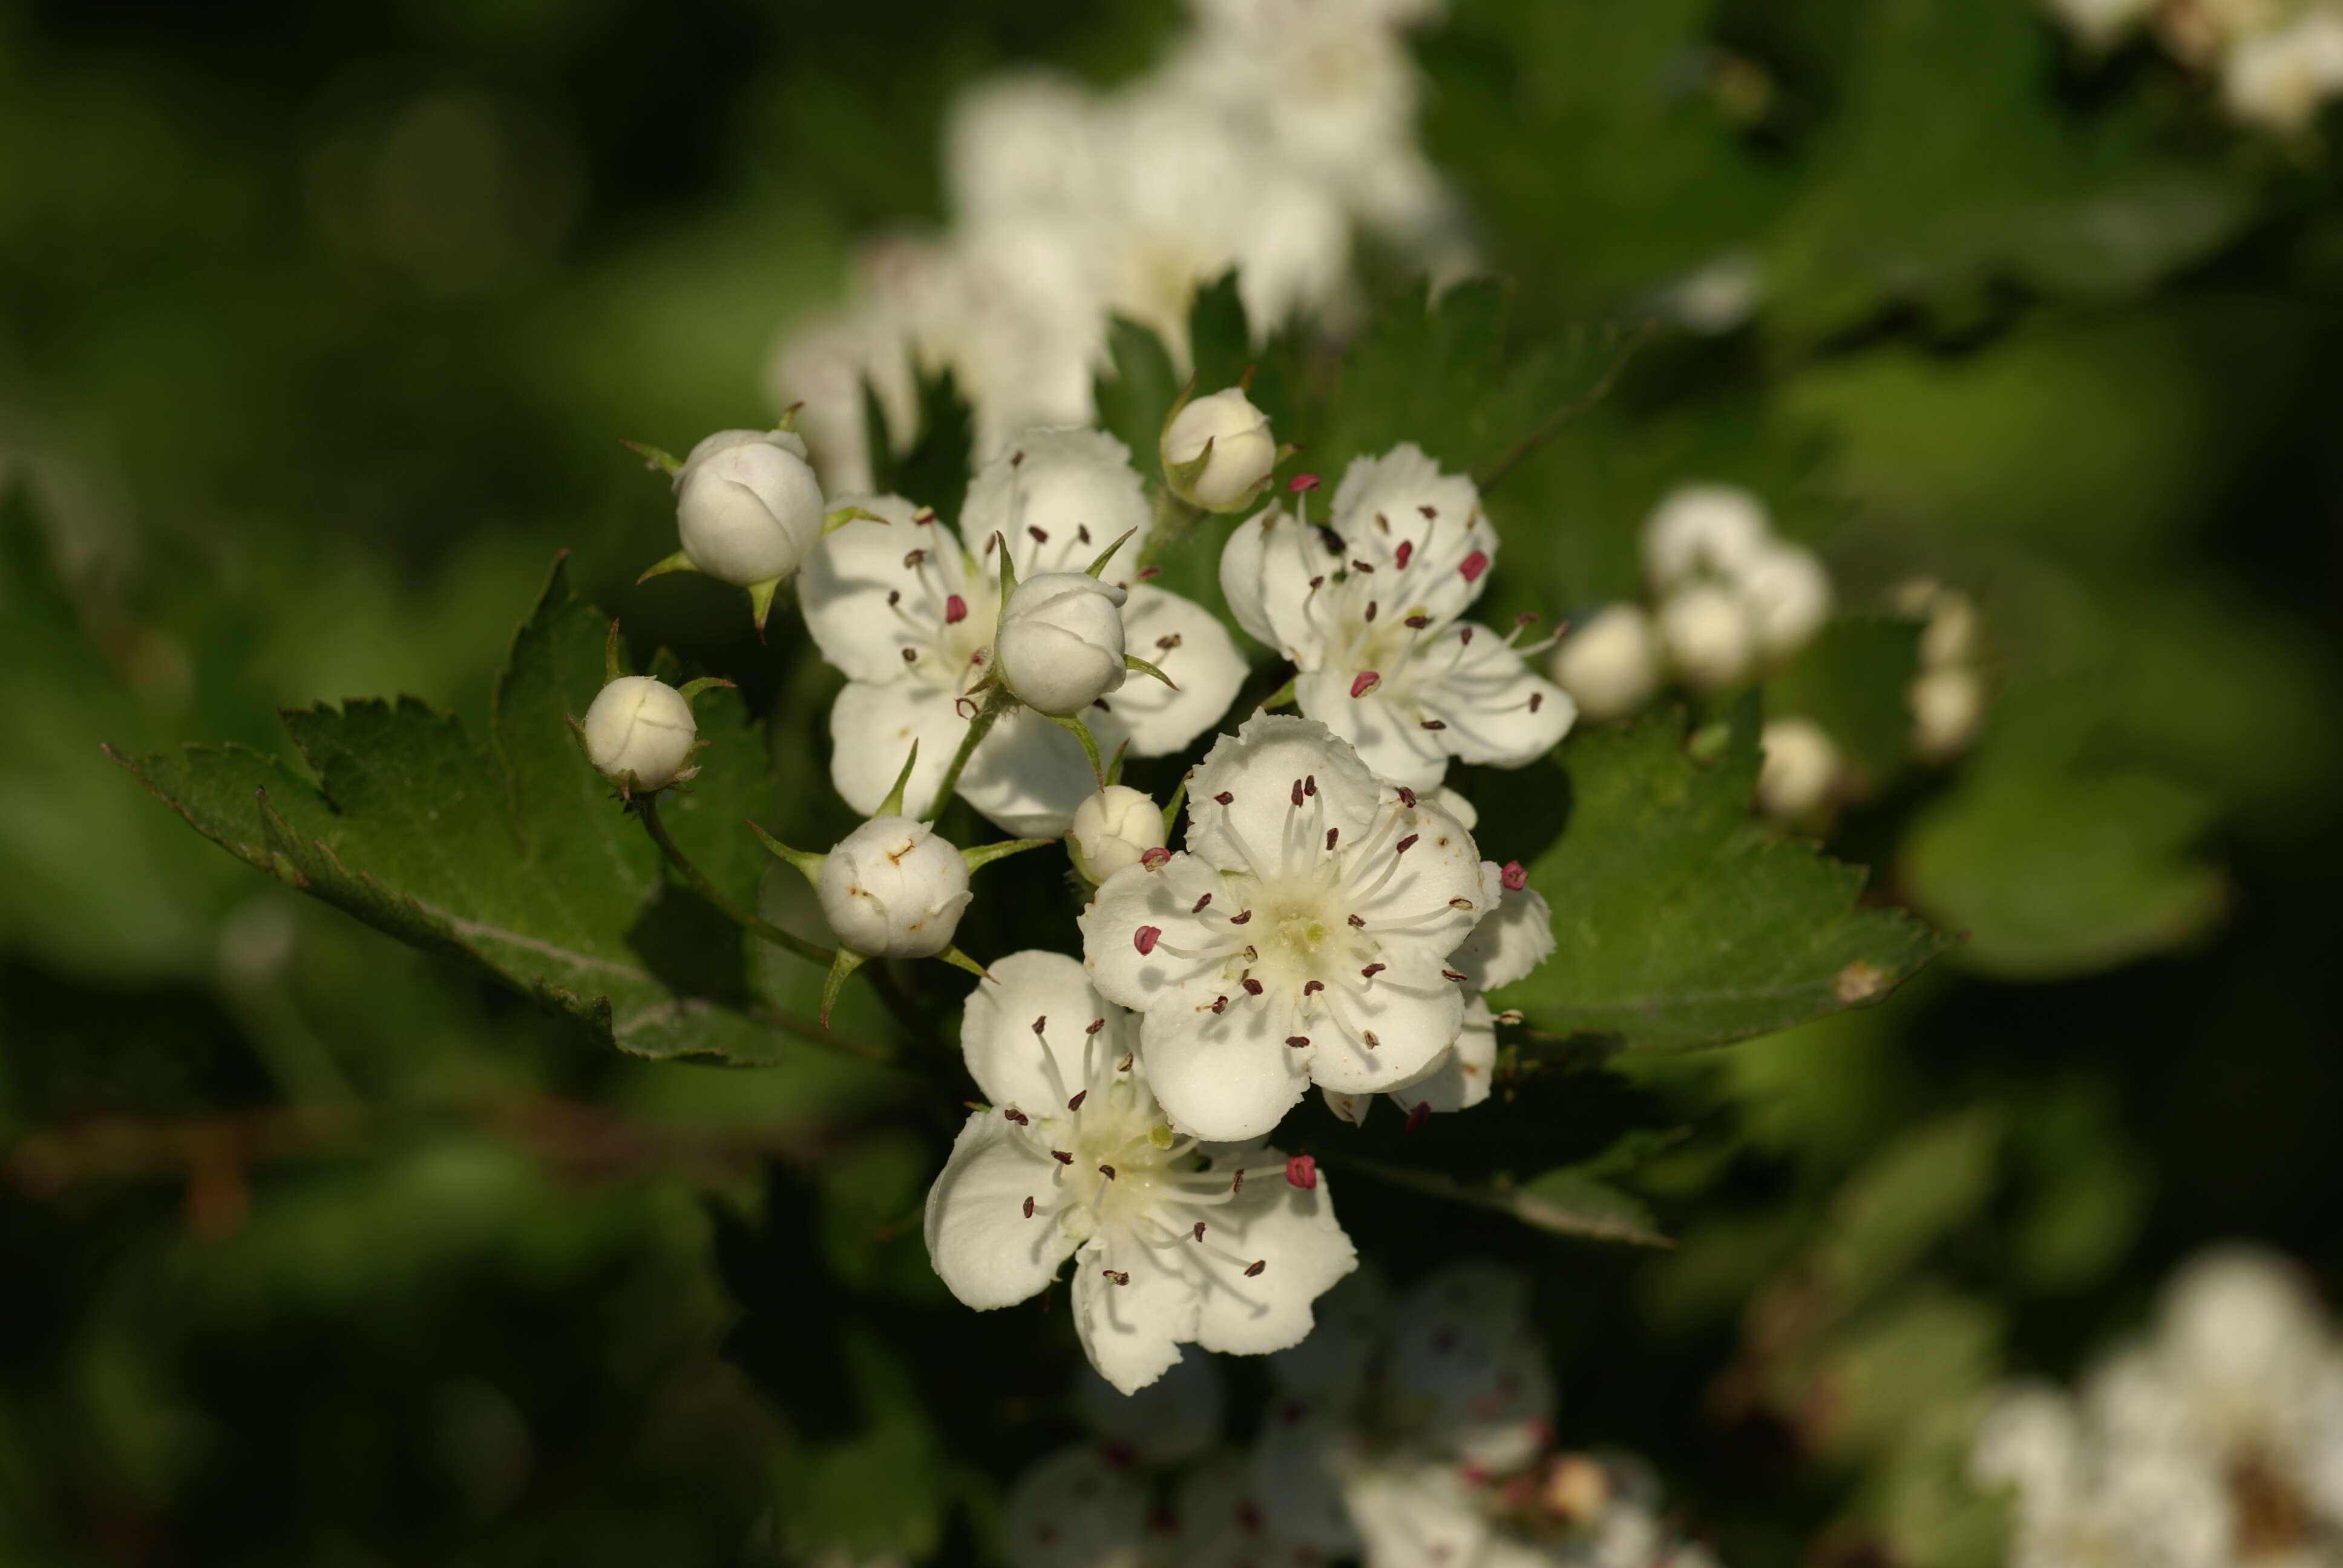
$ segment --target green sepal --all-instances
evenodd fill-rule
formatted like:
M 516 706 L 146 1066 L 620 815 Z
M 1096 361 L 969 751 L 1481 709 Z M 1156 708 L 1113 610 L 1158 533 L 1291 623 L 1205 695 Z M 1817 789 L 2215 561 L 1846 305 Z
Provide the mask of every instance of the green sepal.
M 671 454 L 656 446 L 621 438 L 621 444 L 646 459 L 646 468 L 672 476 L 683 467 L 681 461 Z
M 1000 555 L 1000 596 L 1004 606 L 1009 597 L 1017 586 L 1017 578 L 1007 538 L 997 529 L 992 538 Z
M 1117 747 L 1108 765 L 1105 783 L 1110 786 L 1119 783 L 1130 744 L 1130 739 L 1127 736 Z
M 1167 843 L 1175 827 L 1179 813 L 1184 803 L 1190 782 L 1189 775 L 1183 774 L 1165 807 L 1162 813 Z
M 1255 712 L 1265 712 L 1281 706 L 1291 704 L 1294 701 L 1297 675 L 1263 699 L 1256 707 Z
M 866 961 L 866 957 L 842 946 L 837 951 L 825 979 L 819 1017 L 822 1027 L 826 1030 L 836 1000 L 848 978 Z
M 787 575 L 748 586 L 752 612 L 752 621 L 761 641 L 773 600 L 779 588 L 788 578 Z
M 1209 436 L 1195 457 L 1177 464 L 1168 458 L 1168 447 L 1161 456 L 1168 486 L 1173 495 L 1189 506 L 1209 510 L 1195 496 L 1195 484 L 1210 463 L 1217 438 Z
M 902 814 L 903 800 L 909 781 L 916 763 L 919 746 L 918 741 L 914 739 L 905 762 L 889 792 L 882 799 L 873 816 L 878 817 L 899 816 Z
M 992 979 L 988 970 L 955 946 L 951 946 L 936 955 L 940 960 L 976 976 L 980 980 L 989 980 Z
M 794 866 L 818 890 L 822 868 L 828 857 L 826 853 L 802 851 L 787 845 L 771 836 L 752 820 L 748 826 L 759 843 L 770 853 Z
M 1192 370 L 1167 409 L 1159 430 L 1159 456 L 1168 437 L 1170 428 L 1182 411 L 1193 398 L 1197 377 Z
M 614 617 L 609 625 L 605 649 L 605 675 L 606 684 L 619 680 L 625 674 L 619 657 L 619 620 Z
M 1139 530 L 1135 528 L 1128 530 L 1111 544 L 1100 554 L 1086 570 L 1087 575 L 1094 578 L 1100 578 L 1113 556 Z
M 1127 670 L 1149 675 L 1161 681 L 1169 688 L 1176 691 L 1180 689 L 1171 678 L 1157 666 L 1134 655 L 1126 655 L 1124 662 Z
M 679 571 L 696 572 L 700 570 L 683 550 L 679 549 L 668 557 L 662 558 L 642 573 L 637 579 L 638 585 L 659 576 Z
M 892 520 L 860 507 L 849 505 L 833 509 L 824 514 L 821 534 L 825 536 L 856 520 L 869 520 L 890 526 Z
M 797 417 L 805 404 L 800 400 L 787 407 L 780 412 L 775 427 L 778 431 L 795 434 Z
M 1075 735 L 1081 744 L 1101 789 L 1104 786 L 1104 776 L 1101 755 L 1094 739 L 1083 720 L 1077 715 L 1042 715 L 1052 723 Z
M 1052 838 L 1035 838 L 1002 841 L 987 845 L 963 849 L 960 852 L 967 868 L 971 873 L 991 862 L 1031 849 L 1058 844 L 1064 840 Z
M 709 676 L 697 678 L 686 683 L 678 689 L 679 695 L 684 699 L 688 705 L 700 694 L 709 689 L 719 688 L 737 690 L 736 683 L 725 678 Z
M 566 723 L 572 732 L 582 756 L 591 764 L 591 753 L 583 722 L 576 715 L 565 714 Z

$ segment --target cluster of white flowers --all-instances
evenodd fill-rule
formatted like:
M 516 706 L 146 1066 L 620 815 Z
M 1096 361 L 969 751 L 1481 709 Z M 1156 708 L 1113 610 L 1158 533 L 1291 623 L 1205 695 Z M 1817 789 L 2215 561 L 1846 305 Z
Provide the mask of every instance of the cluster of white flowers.
M 1656 1486 L 1646 1469 L 1628 1458 L 1556 1452 L 1552 1437 L 1556 1395 L 1542 1347 L 1530 1326 L 1526 1286 L 1517 1274 L 1490 1262 L 1465 1262 L 1439 1271 L 1398 1299 L 1375 1273 L 1363 1270 L 1326 1299 L 1320 1332 L 1270 1362 L 1280 1397 L 1253 1447 L 1253 1489 L 1267 1533 L 1332 1556 L 1360 1556 L 1369 1568 L 1531 1568 L 1539 1564 L 1583 1564 L 1591 1568 L 1704 1568 L 1714 1561 L 1704 1550 L 1673 1538 L 1658 1519 Z
M 1645 708 L 1671 676 L 1699 690 L 1721 690 L 1787 658 L 1810 640 L 1832 613 L 1834 596 L 1828 572 L 1814 552 L 1775 537 L 1763 502 L 1745 490 L 1719 484 L 1682 486 L 1666 496 L 1644 523 L 1643 562 L 1656 609 L 1624 601 L 1604 606 L 1562 639 L 1552 662 L 1554 679 L 1590 718 L 1624 718 Z
M 1976 1434 L 1970 1465 L 1979 1485 L 2011 1494 L 2011 1568 L 2063 1568 L 2082 1563 L 2187 1568 L 2288 1568 L 2343 1561 L 2343 1348 L 2300 1275 L 2281 1258 L 2238 1248 L 2196 1259 L 2170 1283 L 2150 1334 L 2104 1362 L 2075 1393 L 2036 1382 L 2004 1387 L 1991 1401 Z
M 890 238 L 867 248 L 858 266 L 855 300 L 843 314 L 799 326 L 778 347 L 772 377 L 781 405 L 804 405 L 800 421 L 822 473 L 844 490 L 871 487 L 863 386 L 870 383 L 898 440 L 910 439 L 916 416 L 911 367 L 951 370 L 977 414 L 980 453 L 992 455 L 1029 427 L 1088 421 L 1111 312 L 1154 327 L 1184 358 L 1186 314 L 1196 283 L 1238 266 L 1248 317 L 1262 331 L 1303 313 L 1340 314 L 1353 304 L 1352 255 L 1365 236 L 1413 266 L 1452 276 L 1472 264 L 1460 206 L 1414 143 L 1418 83 L 1403 30 L 1436 12 L 1438 0 L 1192 0 L 1193 26 L 1155 71 L 1109 93 L 1049 73 L 1023 72 L 980 82 L 950 107 L 943 152 L 950 225 L 934 238 Z
M 2240 121 L 2284 134 L 2303 131 L 2327 102 L 2343 93 L 2343 5 L 2335 0 L 2049 0 L 2052 10 L 2080 41 L 2092 50 L 2107 50 L 2144 27 L 2152 31 L 2167 52 L 2185 64 L 2217 76 L 2227 111 Z
M 1895 594 L 1895 607 L 1905 615 L 1926 619 L 1918 648 L 1920 668 L 1906 694 L 1914 719 L 1913 742 L 1915 752 L 1926 760 L 1942 762 L 1964 751 L 1975 738 L 1984 718 L 1986 699 L 1984 680 L 1976 666 L 1976 613 L 1975 603 L 1963 592 L 1924 578 L 1901 584 Z

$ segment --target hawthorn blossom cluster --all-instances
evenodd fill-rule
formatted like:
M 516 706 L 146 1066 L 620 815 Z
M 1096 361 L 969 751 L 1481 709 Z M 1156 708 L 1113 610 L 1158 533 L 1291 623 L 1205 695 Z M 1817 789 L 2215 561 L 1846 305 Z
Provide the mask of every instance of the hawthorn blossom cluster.
M 2343 1552 L 2343 1345 L 2300 1274 L 2282 1258 L 2238 1247 L 2196 1258 L 2171 1281 L 2149 1333 L 2105 1360 L 2074 1392 L 2032 1382 L 1996 1390 L 1975 1432 L 1970 1469 L 1976 1484 L 2011 1499 L 2010 1568 L 2059 1568 L 2076 1563 L 2155 1563 L 2175 1568 L 2261 1568 L 2335 1562 Z
M 2303 133 L 2324 105 L 2343 93 L 2343 6 L 2335 0 L 2049 0 L 2050 8 L 2082 45 L 2097 53 L 2112 49 L 2137 33 L 2148 32 L 2173 59 L 2217 79 L 2224 106 L 2232 118 L 2280 135 Z
M 1404 31 L 1436 14 L 1439 0 L 1191 0 L 1192 27 L 1152 72 L 1110 92 L 1047 72 L 1024 71 L 980 82 L 947 115 L 943 164 L 950 222 L 940 235 L 878 240 L 859 257 L 852 301 L 842 313 L 798 325 L 776 348 L 771 382 L 779 406 L 803 405 L 799 421 L 822 474 L 847 491 L 871 487 L 864 386 L 869 385 L 899 446 L 916 434 L 915 369 L 950 371 L 976 413 L 979 453 L 991 456 L 1028 427 L 1090 421 L 1094 375 L 1104 363 L 1111 315 L 1153 327 L 1185 366 L 1187 310 L 1196 284 L 1237 267 L 1247 316 L 1262 331 L 1305 315 L 1339 317 L 1354 308 L 1353 251 L 1366 238 L 1410 267 L 1453 276 L 1473 264 L 1460 204 L 1415 145 L 1418 85 Z

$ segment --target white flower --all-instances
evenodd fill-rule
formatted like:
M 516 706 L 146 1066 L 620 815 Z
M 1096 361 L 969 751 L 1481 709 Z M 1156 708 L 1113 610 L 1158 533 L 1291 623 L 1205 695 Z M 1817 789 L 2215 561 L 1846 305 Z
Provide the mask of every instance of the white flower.
M 1622 718 L 1642 709 L 1660 687 L 1662 649 L 1650 616 L 1640 605 L 1618 601 L 1608 605 L 1564 636 L 1552 658 L 1552 675 L 1556 683 L 1570 695 L 1581 713 L 1598 720 Z
M 983 554 L 971 556 L 953 531 L 899 498 L 865 498 L 856 503 L 893 520 L 893 527 L 856 521 L 829 535 L 809 557 L 799 591 L 809 628 L 826 659 L 850 677 L 831 712 L 832 783 L 856 810 L 876 809 L 914 740 L 920 753 L 904 798 L 907 812 L 924 815 L 981 701 L 967 695 L 990 675 L 1001 605 L 992 534 L 1003 535 L 1020 577 L 1083 569 L 1126 529 L 1140 528 L 1104 574 L 1130 595 L 1121 613 L 1125 645 L 1166 673 L 1177 688 L 1151 678 L 1132 681 L 1083 715 L 1100 747 L 1109 754 L 1127 741 L 1132 757 L 1174 753 L 1221 717 L 1243 679 L 1245 663 L 1217 618 L 1196 604 L 1132 578 L 1149 511 L 1122 446 L 1099 431 L 1029 432 L 972 481 L 964 518 Z M 1018 836 L 1063 835 L 1079 803 L 1098 788 L 1079 741 L 1038 715 L 1017 710 L 998 721 L 977 748 L 958 789 L 978 811 Z
M 1122 686 L 1126 673 L 1121 608 L 1128 597 L 1124 589 L 1080 572 L 1049 572 L 1018 582 L 1001 609 L 994 645 L 1001 677 L 1018 699 L 1044 715 L 1076 714 Z
M 1229 1353 L 1262 1353 L 1297 1344 L 1311 1332 L 1313 1301 L 1356 1263 L 1321 1177 L 1298 1185 L 1279 1151 L 1254 1144 L 1205 1150 L 1168 1126 L 1134 1047 L 1135 1020 L 1099 998 L 1071 958 L 1031 950 L 999 960 L 968 1001 L 961 1039 L 969 1070 L 991 1106 L 970 1116 L 927 1200 L 925 1234 L 933 1267 L 957 1298 L 978 1310 L 1011 1305 L 1043 1291 L 1071 1256 L 1074 1326 L 1094 1369 L 1126 1394 L 1151 1383 L 1180 1358 L 1182 1342 Z
M 1216 513 L 1234 512 L 1249 506 L 1268 485 L 1278 456 L 1268 417 L 1250 403 L 1243 391 L 1233 387 L 1188 401 L 1166 425 L 1159 444 L 1162 467 L 1172 489 L 1182 499 Z M 1183 476 L 1182 470 L 1200 463 L 1197 472 Z
M 1758 806 L 1765 815 L 1779 819 L 1803 819 L 1828 799 L 1840 772 L 1841 759 L 1837 746 L 1818 724 L 1807 718 L 1791 717 L 1766 721 L 1760 738 L 1761 765 L 1755 790 Z
M 1644 526 L 1643 546 L 1646 573 L 1654 588 L 1664 590 L 1697 576 L 1735 577 L 1751 566 L 1771 537 L 1770 522 L 1763 504 L 1746 490 L 1725 485 L 1696 484 L 1680 487 L 1664 497 Z
M 1983 682 L 1974 669 L 1961 664 L 1922 670 L 1906 689 L 1907 702 L 1915 717 L 1914 749 L 1925 760 L 1942 761 L 1960 753 L 1973 740 L 1983 717 L 1985 699 Z
M 1295 698 L 1303 713 L 1353 743 L 1371 769 L 1395 783 L 1427 791 L 1440 783 L 1450 759 L 1518 768 L 1559 742 L 1576 713 L 1568 695 L 1528 668 L 1513 639 L 1460 618 L 1482 593 L 1497 543 L 1470 478 L 1447 474 L 1412 443 L 1382 457 L 1353 459 L 1334 496 L 1331 525 L 1322 531 L 1275 507 L 1240 527 L 1231 537 L 1219 568 L 1223 593 L 1240 626 L 1296 664 Z
M 935 834 L 927 823 L 898 815 L 870 819 L 840 841 L 822 862 L 816 884 L 822 912 L 843 946 L 863 955 L 904 958 L 930 957 L 950 946 L 961 914 L 970 900 L 969 869 L 960 850 Z
M 1068 838 L 1077 869 L 1086 880 L 1097 884 L 1127 867 L 1138 865 L 1148 850 L 1163 849 L 1168 840 L 1162 809 L 1146 793 L 1115 783 L 1083 799 L 1073 813 Z
M 1738 574 L 1735 585 L 1749 613 L 1758 649 L 1775 659 L 1787 656 L 1809 640 L 1829 615 L 1834 598 L 1829 578 L 1819 558 L 1804 548 L 1771 541 Z
M 2343 12 L 2327 5 L 2309 8 L 2286 25 L 2241 38 L 2232 46 L 2223 63 L 2222 89 L 2228 109 L 2238 118 L 2279 132 L 2298 131 L 2308 125 L 2321 105 L 2343 90 Z
M 1111 877 L 1081 918 L 1086 966 L 1102 994 L 1143 1014 L 1141 1046 L 1152 1088 L 1177 1126 L 1212 1140 L 1263 1136 L 1312 1081 L 1339 1091 L 1381 1091 L 1413 1077 L 1457 1037 L 1464 1018 L 1463 977 L 1448 958 L 1484 912 L 1480 859 L 1468 830 L 1432 802 L 1378 780 L 1350 749 L 1312 719 L 1259 715 L 1215 743 L 1192 778 L 1183 851 Z
M 680 692 L 651 677 L 633 676 L 612 679 L 597 696 L 583 719 L 583 732 L 590 762 L 605 778 L 633 790 L 652 790 L 691 778 L 696 769 L 688 765 L 697 744 L 696 725 L 689 702 Z
M 2154 13 L 2159 0 L 2049 0 L 2049 5 L 2063 24 L 2085 44 L 2096 48 L 2107 47 Z
M 1673 592 L 1661 606 L 1657 623 L 1674 666 L 1694 686 L 1713 689 L 1731 685 L 1748 672 L 1754 654 L 1755 633 L 1745 602 L 1727 588 L 1706 582 L 1698 582 Z
M 821 533 L 825 516 L 822 495 L 801 437 L 787 430 L 727 430 L 707 437 L 694 447 L 673 477 L 682 551 L 699 571 L 733 586 L 750 587 L 789 576 Z

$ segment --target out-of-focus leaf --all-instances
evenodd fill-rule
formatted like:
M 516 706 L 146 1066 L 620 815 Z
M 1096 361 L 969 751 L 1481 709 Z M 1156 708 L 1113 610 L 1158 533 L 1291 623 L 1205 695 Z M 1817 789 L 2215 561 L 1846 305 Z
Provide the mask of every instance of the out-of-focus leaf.
M 1815 719 L 1836 744 L 1860 793 L 1874 793 L 1908 760 L 1913 721 L 1906 690 L 1916 672 L 1921 622 L 1850 616 L 1832 620 L 1788 667 L 1766 682 L 1767 709 L 1770 716 L 1798 715 Z
M 1947 941 L 1900 910 L 1857 908 L 1865 874 L 1795 843 L 1769 839 L 1750 823 L 1749 804 L 1758 764 L 1758 709 L 1754 694 L 1734 709 L 1723 753 L 1704 765 L 1687 756 L 1681 713 L 1574 735 L 1550 764 L 1522 770 L 1483 795 L 1482 811 L 1550 812 L 1557 783 L 1567 792 L 1562 835 L 1531 865 L 1530 880 L 1554 906 L 1557 951 L 1527 979 L 1496 994 L 1497 1005 L 1523 1009 L 1534 1026 L 1555 1035 L 1604 1035 L 1626 1050 L 1677 1050 L 1741 1039 L 1882 999 Z
M 1999 1119 L 1989 1111 L 1968 1111 L 1946 1116 L 1908 1133 L 1876 1156 L 1841 1188 L 1812 1262 L 1813 1272 L 1839 1312 L 1850 1310 L 1900 1278 L 1931 1245 L 1979 1211 L 1993 1190 L 1996 1159 L 2004 1133 Z
M 1161 481 L 1160 438 L 1164 420 L 1182 387 L 1168 350 L 1153 330 L 1119 316 L 1110 319 L 1107 345 L 1113 371 L 1099 376 L 1094 382 L 1094 397 L 1101 425 L 1129 447 L 1135 467 L 1151 479 Z
M 1566 1168 L 1549 1171 L 1520 1185 L 1513 1193 L 1513 1211 L 1527 1224 L 1564 1233 L 1649 1245 L 1666 1245 L 1666 1238 L 1658 1231 L 1647 1204 L 1611 1183 L 1577 1169 Z
M 2222 870 L 2195 851 L 2215 816 L 2213 802 L 2196 789 L 2152 771 L 2093 764 L 2087 688 L 2062 683 L 2012 693 L 2001 702 L 1991 729 L 1955 791 L 1916 820 L 1904 844 L 1901 870 L 1916 903 L 1933 918 L 1968 933 L 1962 963 L 2012 978 L 2042 979 L 2092 972 L 2186 944 L 2217 923 L 2228 901 Z
M 951 1478 L 917 1386 L 899 1355 L 868 1333 L 850 1329 L 844 1336 L 845 1361 L 865 1416 L 861 1432 L 843 1441 L 799 1443 L 784 1452 L 778 1462 L 777 1494 L 782 1534 L 794 1553 L 809 1558 L 924 1560 L 940 1539 Z
M 287 712 L 285 721 L 318 782 L 314 786 L 273 759 L 241 748 L 193 748 L 123 762 L 199 832 L 254 866 L 424 950 L 473 964 L 558 1008 L 630 1052 L 656 1058 L 695 1053 L 754 1063 L 808 1048 L 785 1033 L 786 1020 L 753 984 L 739 931 L 696 895 L 666 879 L 656 849 L 578 752 L 564 715 L 582 712 L 602 683 L 606 619 L 570 594 L 558 566 L 498 683 L 490 746 L 476 743 L 460 722 L 407 699 Z M 701 779 L 665 801 L 669 829 L 720 888 L 743 903 L 753 903 L 761 854 L 740 824 L 760 808 L 766 769 L 745 714 L 720 693 L 699 703 Z

